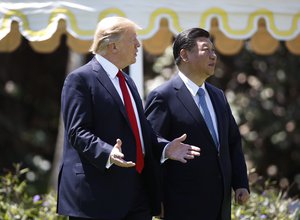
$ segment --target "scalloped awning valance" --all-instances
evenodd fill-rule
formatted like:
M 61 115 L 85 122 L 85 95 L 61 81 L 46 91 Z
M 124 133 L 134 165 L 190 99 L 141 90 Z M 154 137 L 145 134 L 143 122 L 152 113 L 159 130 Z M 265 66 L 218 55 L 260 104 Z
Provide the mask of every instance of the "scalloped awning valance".
M 143 29 L 138 34 L 143 43 L 144 49 L 153 54 L 160 54 L 172 41 L 172 37 L 182 30 L 192 27 L 201 27 L 211 32 L 215 39 L 215 44 L 218 51 L 224 54 L 236 54 L 244 46 L 244 41 L 250 39 L 250 45 L 254 52 L 267 55 L 274 52 L 279 45 L 279 41 L 283 41 L 291 53 L 300 54 L 300 0 L 294 0 L 218 0 L 210 1 L 182 0 L 123 0 L 107 1 L 101 0 L 53 1 L 42 0 L 35 2 L 28 0 L 9 0 L 0 2 L 0 51 L 7 52 L 15 50 L 19 45 L 23 36 L 30 41 L 31 46 L 38 52 L 48 53 L 56 49 L 60 42 L 60 35 L 66 34 L 68 46 L 77 52 L 84 53 L 88 52 L 96 25 L 99 20 L 107 16 L 115 15 L 127 17 L 140 25 Z

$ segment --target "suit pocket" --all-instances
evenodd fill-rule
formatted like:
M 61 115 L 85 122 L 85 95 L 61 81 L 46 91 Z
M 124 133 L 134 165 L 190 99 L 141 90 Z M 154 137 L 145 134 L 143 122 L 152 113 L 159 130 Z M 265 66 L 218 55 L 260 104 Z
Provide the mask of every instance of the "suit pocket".
M 73 169 L 72 169 L 75 174 L 76 175 L 80 174 L 84 174 L 85 173 L 83 167 L 81 163 L 75 163 L 77 164 L 73 165 Z

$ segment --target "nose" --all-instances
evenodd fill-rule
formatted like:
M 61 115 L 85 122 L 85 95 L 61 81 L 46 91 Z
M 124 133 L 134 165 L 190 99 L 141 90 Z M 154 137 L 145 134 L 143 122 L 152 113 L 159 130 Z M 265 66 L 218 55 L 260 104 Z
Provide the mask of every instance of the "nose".
M 217 56 L 214 50 L 213 49 L 210 53 L 211 60 L 212 59 L 217 59 Z
M 140 40 L 136 39 L 136 46 L 137 48 L 141 46 L 139 41 Z

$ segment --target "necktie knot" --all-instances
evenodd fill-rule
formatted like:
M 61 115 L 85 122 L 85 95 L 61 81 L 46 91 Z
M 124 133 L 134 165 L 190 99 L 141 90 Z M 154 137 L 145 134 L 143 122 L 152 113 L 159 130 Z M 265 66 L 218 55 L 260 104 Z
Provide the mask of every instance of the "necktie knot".
M 205 94 L 205 93 L 204 89 L 200 87 L 198 90 L 198 92 L 197 92 L 199 96 L 204 96 Z
M 117 76 L 120 80 L 121 77 L 123 80 L 124 77 L 121 71 L 119 70 L 117 74 Z

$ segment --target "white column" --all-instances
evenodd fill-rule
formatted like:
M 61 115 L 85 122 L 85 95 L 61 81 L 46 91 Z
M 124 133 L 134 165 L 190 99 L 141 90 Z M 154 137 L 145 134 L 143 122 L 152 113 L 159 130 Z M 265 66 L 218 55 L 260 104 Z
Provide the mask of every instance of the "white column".
M 144 99 L 144 80 L 143 63 L 143 52 L 142 43 L 137 54 L 136 61 L 137 62 L 129 66 L 129 69 L 130 75 L 134 81 L 137 87 L 139 93 L 143 101 Z

